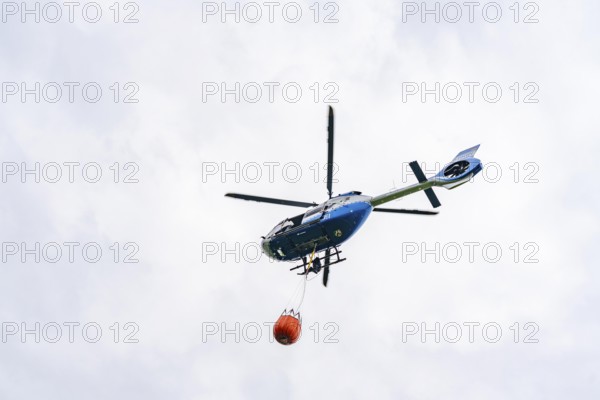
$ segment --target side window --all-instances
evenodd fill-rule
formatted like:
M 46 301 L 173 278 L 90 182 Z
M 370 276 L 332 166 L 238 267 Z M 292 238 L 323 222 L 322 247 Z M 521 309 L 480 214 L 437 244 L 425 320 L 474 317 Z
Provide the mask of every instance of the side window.
M 325 206 L 320 206 L 306 213 L 302 221 L 303 224 L 306 223 L 313 221 L 321 217 L 322 214 L 325 208 Z

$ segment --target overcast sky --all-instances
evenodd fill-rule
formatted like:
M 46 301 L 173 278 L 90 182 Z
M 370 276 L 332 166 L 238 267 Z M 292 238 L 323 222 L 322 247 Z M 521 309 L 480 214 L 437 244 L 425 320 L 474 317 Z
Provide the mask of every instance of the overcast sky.
M 0 398 L 176 399 L 238 398 L 525 399 L 595 399 L 600 396 L 599 301 L 600 276 L 594 251 L 599 239 L 599 192 L 593 180 L 598 167 L 599 4 L 591 1 L 483 2 L 471 9 L 463 3 L 404 2 L 392 1 L 323 2 L 239 3 L 204 2 L 82 3 L 71 8 L 61 3 L 27 2 L 29 13 L 18 3 L 2 2 L 0 53 L 0 125 L 2 278 L 0 282 Z M 332 267 L 328 289 L 321 287 L 320 277 L 308 283 L 303 309 L 303 337 L 289 348 L 271 341 L 270 329 L 300 282 L 287 263 L 276 263 L 256 255 L 260 238 L 282 219 L 302 213 L 302 209 L 224 199 L 225 192 L 236 192 L 314 202 L 325 201 L 326 124 L 328 104 L 336 111 L 335 194 L 356 190 L 372 196 L 415 182 L 406 163 L 417 159 L 431 176 L 461 150 L 481 143 L 478 155 L 486 167 L 473 181 L 455 190 L 435 189 L 443 206 L 435 217 L 374 213 L 355 237 L 341 247 L 348 261 Z M 388 206 L 429 209 L 426 197 L 418 193 Z

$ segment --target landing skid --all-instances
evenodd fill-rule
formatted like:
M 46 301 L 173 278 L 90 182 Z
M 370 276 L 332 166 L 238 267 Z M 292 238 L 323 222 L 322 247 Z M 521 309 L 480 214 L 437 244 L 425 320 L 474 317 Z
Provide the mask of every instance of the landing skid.
M 315 258 L 312 262 L 307 262 L 306 256 L 302 258 L 303 263 L 290 269 L 290 271 L 297 270 L 295 269 L 303 268 L 303 272 L 296 273 L 299 275 L 306 275 L 310 272 L 318 273 L 322 268 L 326 268 L 332 265 L 337 264 L 346 260 L 346 258 L 339 258 L 342 251 L 337 248 L 339 247 L 333 247 L 328 250 L 333 250 L 333 254 L 329 255 L 329 263 L 325 260 L 322 266 L 319 257 Z M 336 260 L 332 261 L 332 259 L 335 255 Z

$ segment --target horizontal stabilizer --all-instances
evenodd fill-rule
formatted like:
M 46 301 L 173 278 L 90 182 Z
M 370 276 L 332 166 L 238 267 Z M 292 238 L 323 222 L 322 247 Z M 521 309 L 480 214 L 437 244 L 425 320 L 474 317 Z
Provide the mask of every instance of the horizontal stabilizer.
M 427 179 L 417 161 L 414 161 L 409 164 L 415 176 L 420 183 L 427 181 Z M 439 200 L 435 194 L 432 188 L 424 189 L 424 191 L 431 204 L 435 208 L 442 206 Z
M 432 206 L 432 207 L 437 208 L 441 206 L 441 204 L 439 200 L 435 194 L 433 190 L 434 189 L 428 188 L 430 189 L 425 189 L 424 191 Z

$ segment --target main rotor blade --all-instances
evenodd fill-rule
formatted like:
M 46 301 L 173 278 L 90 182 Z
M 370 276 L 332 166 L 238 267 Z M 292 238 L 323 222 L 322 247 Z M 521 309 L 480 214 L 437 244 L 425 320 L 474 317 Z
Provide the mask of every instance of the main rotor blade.
M 330 257 L 330 249 L 327 249 L 325 253 L 324 267 L 323 278 L 323 284 L 326 288 L 328 282 Z
M 302 202 L 289 200 L 264 197 L 232 193 L 228 193 L 224 196 L 228 197 L 245 200 L 275 204 L 306 208 L 318 205 L 314 202 L 312 203 Z
M 436 215 L 439 213 L 436 211 L 417 210 L 401 209 L 377 208 L 374 208 L 373 211 L 379 212 L 394 213 L 406 214 L 425 215 Z
M 327 171 L 327 187 L 329 198 L 333 197 L 332 196 L 332 191 L 333 169 L 333 161 L 334 139 L 334 113 L 333 108 L 329 105 L 328 128 L 328 148 Z

